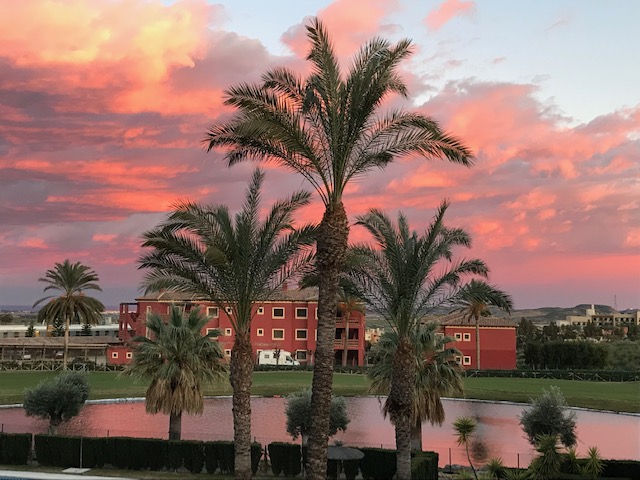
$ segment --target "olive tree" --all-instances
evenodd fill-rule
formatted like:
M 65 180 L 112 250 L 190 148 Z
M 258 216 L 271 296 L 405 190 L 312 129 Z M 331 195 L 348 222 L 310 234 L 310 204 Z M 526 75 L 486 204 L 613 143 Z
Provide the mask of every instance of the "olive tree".
M 561 443 L 566 447 L 571 447 L 575 445 L 577 441 L 575 430 L 576 426 L 576 417 L 575 412 L 567 412 L 568 406 L 564 397 L 560 389 L 555 386 L 551 386 L 549 390 L 543 389 L 541 395 L 536 399 L 531 400 L 531 407 L 523 411 L 520 417 L 520 423 L 529 441 L 534 447 L 538 446 L 540 435 L 557 435 Z
M 78 414 L 89 396 L 89 385 L 85 374 L 78 372 L 66 372 L 50 380 L 43 381 L 34 387 L 26 390 L 23 405 L 27 416 L 34 416 L 49 420 L 49 433 L 53 435 L 60 424 L 69 420 Z
M 308 435 L 310 432 L 312 415 L 311 400 L 312 394 L 311 389 L 305 389 L 291 394 L 287 397 L 286 412 L 287 421 L 286 430 L 295 440 L 301 435 L 303 445 L 307 445 Z M 346 404 L 343 397 L 332 396 L 330 410 L 330 423 L 329 436 L 333 436 L 339 431 L 345 431 L 350 420 L 349 419 L 346 410 Z

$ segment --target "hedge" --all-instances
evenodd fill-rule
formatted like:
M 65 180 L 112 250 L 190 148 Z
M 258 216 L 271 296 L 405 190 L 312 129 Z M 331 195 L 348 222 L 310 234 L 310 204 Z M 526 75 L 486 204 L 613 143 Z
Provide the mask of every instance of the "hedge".
M 640 479 L 640 461 L 630 460 L 606 460 L 602 463 L 604 464 L 604 469 L 601 474 L 602 477 L 615 477 L 633 479 Z
M 28 433 L 26 434 L 8 434 L 2 433 L 0 436 L 0 464 L 9 465 L 26 465 L 28 462 L 30 451 L 31 451 L 32 435 Z
M 271 462 L 271 470 L 276 477 L 282 473 L 287 477 L 297 476 L 302 470 L 302 463 L 301 446 L 294 444 L 279 442 L 273 442 L 268 445 L 268 451 Z
M 360 469 L 364 480 L 384 480 L 392 478 L 395 475 L 397 467 L 396 460 L 396 451 L 392 450 L 375 448 L 361 448 L 360 450 L 364 453 L 364 457 L 360 462 Z
M 413 480 L 438 480 L 438 467 L 439 457 L 438 453 L 428 451 L 426 452 L 417 452 L 412 455 L 411 476 Z

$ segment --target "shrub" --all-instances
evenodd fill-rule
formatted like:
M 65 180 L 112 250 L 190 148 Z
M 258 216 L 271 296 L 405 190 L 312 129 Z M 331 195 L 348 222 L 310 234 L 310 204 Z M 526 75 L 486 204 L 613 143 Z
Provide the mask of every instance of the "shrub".
M 288 477 L 297 475 L 302 471 L 301 464 L 302 458 L 301 453 L 301 449 L 299 445 L 279 442 L 274 442 L 268 445 L 268 450 L 271 461 L 271 466 L 273 474 L 277 476 L 282 472 Z
M 82 459 L 82 465 L 86 468 L 102 468 L 105 464 L 109 463 L 109 443 L 107 438 L 83 438 Z
M 575 446 L 577 440 L 575 432 L 576 424 L 576 415 L 572 412 L 567 412 L 568 407 L 565 399 L 558 387 L 551 386 L 549 390 L 543 389 L 539 398 L 531 400 L 532 404 L 531 408 L 524 410 L 520 417 L 520 423 L 531 444 L 535 447 L 537 444 L 537 438 L 541 435 L 555 435 L 559 436 L 561 443 L 567 447 Z
M 39 464 L 47 466 L 70 467 L 80 467 L 80 437 L 69 437 L 46 435 L 35 435 L 35 448 L 36 458 Z
M 32 434 L 0 434 L 0 464 L 11 465 L 26 465 L 28 461 L 31 448 L 32 438 Z
M 384 480 L 392 478 L 395 474 L 397 467 L 395 450 L 371 448 L 361 448 L 360 450 L 364 453 L 364 457 L 360 462 L 360 469 L 364 480 Z
M 640 479 L 640 461 L 634 460 L 606 460 L 603 462 L 604 466 L 602 473 L 602 477 L 614 477 L 632 479 Z
M 435 452 L 417 452 L 412 455 L 412 473 L 411 471 L 412 480 L 438 480 L 438 469 L 439 455 Z
M 49 420 L 49 433 L 53 434 L 60 423 L 67 421 L 77 415 L 89 396 L 89 385 L 85 375 L 77 372 L 66 372 L 49 381 L 40 382 L 37 386 L 25 392 L 24 407 L 27 416 L 34 416 Z

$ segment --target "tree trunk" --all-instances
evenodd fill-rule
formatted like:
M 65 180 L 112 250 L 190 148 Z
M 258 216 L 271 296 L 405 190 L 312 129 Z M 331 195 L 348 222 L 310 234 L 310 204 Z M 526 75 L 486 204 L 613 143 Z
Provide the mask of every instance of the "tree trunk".
M 70 318 L 66 315 L 65 322 L 65 327 L 63 345 L 63 370 L 67 371 L 68 365 L 68 354 L 69 338 L 70 322 Z
M 250 401 L 252 376 L 254 366 L 252 349 L 250 337 L 248 332 L 237 331 L 231 357 L 230 368 L 230 381 L 233 391 L 232 407 L 233 415 L 235 451 L 235 478 L 243 480 L 250 479 L 252 475 L 251 466 L 251 405 Z
M 170 414 L 169 425 L 169 440 L 181 440 L 181 429 L 182 411 Z
M 348 345 L 349 335 L 349 312 L 346 313 L 345 324 L 345 338 L 343 347 L 342 366 L 346 366 L 347 364 Z
M 480 318 L 476 317 L 476 367 L 479 371 L 480 369 L 480 334 L 479 323 L 479 319 Z
M 423 448 L 422 443 L 422 423 L 420 419 L 417 419 L 412 429 L 411 434 L 411 451 L 422 451 Z
M 397 460 L 397 480 L 411 480 L 411 458 L 412 420 L 413 397 L 415 385 L 416 369 L 413 346 L 407 337 L 401 337 L 392 362 L 392 376 L 391 387 L 388 401 L 390 417 L 395 427 Z
M 326 477 L 330 406 L 331 402 L 334 355 L 335 323 L 336 317 L 335 313 L 339 278 L 344 265 L 349 231 L 348 220 L 343 206 L 341 201 L 332 207 L 328 207 L 318 228 L 316 263 L 319 282 L 317 344 L 314 359 L 311 406 L 312 410 L 312 418 L 309 439 L 307 478 L 311 480 L 324 480 Z

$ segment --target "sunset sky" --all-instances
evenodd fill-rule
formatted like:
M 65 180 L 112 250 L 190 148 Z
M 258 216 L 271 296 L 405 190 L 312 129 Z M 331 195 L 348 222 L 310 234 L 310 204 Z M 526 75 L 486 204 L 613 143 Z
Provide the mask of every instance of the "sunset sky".
M 31 304 L 44 295 L 38 278 L 63 259 L 84 262 L 98 273 L 104 293 L 95 295 L 109 306 L 139 297 L 141 234 L 158 223 L 178 200 L 188 199 L 238 208 L 255 163 L 226 167 L 220 152 L 206 153 L 200 143 L 208 126 L 232 113 L 223 103 L 225 89 L 239 82 L 258 80 L 267 68 L 283 65 L 305 74 L 307 45 L 304 26 L 312 15 L 323 19 L 345 64 L 361 44 L 375 35 L 393 40 L 412 38 L 415 54 L 400 67 L 411 94 L 403 106 L 432 116 L 473 150 L 478 161 L 472 169 L 416 158 L 399 158 L 383 172 L 374 171 L 350 187 L 344 202 L 351 220 L 373 205 L 394 215 L 402 209 L 416 230 L 424 229 L 442 198 L 452 201 L 446 223 L 467 228 L 474 238 L 473 249 L 459 253 L 484 259 L 492 269 L 491 281 L 513 295 L 516 308 L 602 303 L 623 308 L 640 307 L 640 39 L 637 26 L 640 4 L 637 0 L 476 0 L 285 0 L 265 1 L 24 0 L 0 3 L 0 305 Z M 266 164 L 265 202 L 309 186 L 293 173 Z M 305 220 L 319 221 L 323 208 L 317 198 L 305 211 Z M 368 239 L 360 227 L 351 228 L 352 240 Z

